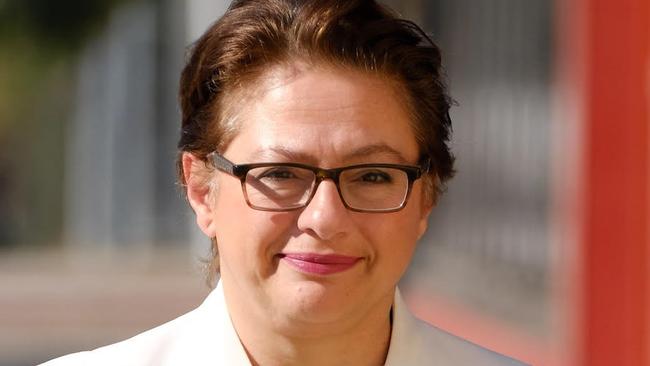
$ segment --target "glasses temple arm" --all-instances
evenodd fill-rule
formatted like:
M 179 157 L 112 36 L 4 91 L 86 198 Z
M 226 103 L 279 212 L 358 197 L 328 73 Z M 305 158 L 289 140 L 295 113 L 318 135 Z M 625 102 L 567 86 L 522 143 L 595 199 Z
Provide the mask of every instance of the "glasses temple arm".
M 210 156 L 216 168 L 225 172 L 231 175 L 235 175 L 236 168 L 235 164 L 234 164 L 224 157 L 219 154 L 215 152 L 214 152 L 210 154 Z
M 423 159 L 422 159 L 419 165 L 419 166 L 421 170 L 421 174 L 423 174 L 423 175 L 428 173 L 431 171 L 431 167 L 432 161 L 430 157 L 428 157 Z

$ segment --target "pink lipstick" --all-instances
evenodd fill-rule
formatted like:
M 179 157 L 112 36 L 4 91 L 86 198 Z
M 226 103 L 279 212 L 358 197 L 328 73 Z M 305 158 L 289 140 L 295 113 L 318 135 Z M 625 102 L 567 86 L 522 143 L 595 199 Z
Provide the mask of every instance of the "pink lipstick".
M 323 254 L 303 253 L 280 253 L 280 258 L 298 270 L 304 273 L 322 275 L 328 275 L 342 272 L 351 268 L 362 258 L 360 257 L 356 257 L 331 254 L 327 255 Z

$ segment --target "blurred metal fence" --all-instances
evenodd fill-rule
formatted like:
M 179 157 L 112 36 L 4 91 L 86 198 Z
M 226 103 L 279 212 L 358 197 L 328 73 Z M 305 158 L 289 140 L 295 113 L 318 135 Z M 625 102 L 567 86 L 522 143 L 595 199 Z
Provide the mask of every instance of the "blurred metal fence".
M 67 134 L 65 236 L 64 243 L 77 249 L 138 249 L 139 255 L 147 256 L 154 247 L 188 245 L 188 241 L 195 243 L 196 251 L 203 252 L 208 241 L 195 236 L 192 215 L 176 183 L 175 162 L 180 116 L 176 98 L 179 77 L 186 48 L 228 6 L 226 1 L 187 0 L 185 1 L 131 2 L 114 12 L 104 34 L 88 44 L 80 57 L 75 116 Z
M 508 0 L 475 1 L 465 0 L 440 0 L 432 2 L 420 2 L 412 18 L 422 19 L 426 29 L 441 46 L 452 95 L 457 102 L 451 113 L 454 126 L 453 148 L 457 158 L 457 175 L 449 184 L 448 191 L 434 211 L 427 234 L 420 246 L 409 281 L 434 293 L 442 293 L 474 306 L 540 335 L 547 332 L 549 249 L 548 206 L 549 192 L 550 75 L 551 65 L 551 3 L 543 0 L 526 1 Z

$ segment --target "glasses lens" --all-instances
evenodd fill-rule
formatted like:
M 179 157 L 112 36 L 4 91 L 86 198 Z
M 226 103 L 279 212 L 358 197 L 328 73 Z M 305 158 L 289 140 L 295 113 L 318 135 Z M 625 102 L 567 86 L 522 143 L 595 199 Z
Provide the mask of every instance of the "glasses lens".
M 311 170 L 296 167 L 278 166 L 267 166 L 252 169 L 248 172 L 245 182 L 245 192 L 249 202 L 252 206 L 263 209 L 278 210 L 297 208 L 303 206 L 309 198 L 310 193 L 315 181 L 315 175 Z
M 341 174 L 339 181 L 341 193 L 348 206 L 354 209 L 372 211 L 379 211 L 397 209 L 401 207 L 404 203 L 408 192 L 409 184 L 408 175 L 402 170 L 394 168 L 374 167 L 364 167 L 344 170 Z

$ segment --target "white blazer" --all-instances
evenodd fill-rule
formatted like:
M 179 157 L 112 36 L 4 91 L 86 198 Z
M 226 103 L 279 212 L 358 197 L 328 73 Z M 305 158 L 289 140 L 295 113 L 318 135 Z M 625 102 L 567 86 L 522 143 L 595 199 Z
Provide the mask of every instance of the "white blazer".
M 75 353 L 41 364 L 47 366 L 85 366 L 89 365 L 124 366 L 170 366 L 203 365 L 251 366 L 250 362 L 231 322 L 224 298 L 223 289 L 220 282 L 198 308 L 167 323 L 135 336 L 127 340 L 90 351 Z M 398 291 L 396 291 L 393 309 L 393 323 L 389 349 L 385 366 L 441 365 L 448 366 L 481 366 L 524 365 L 519 362 L 483 348 L 427 324 L 415 318 L 408 310 Z

